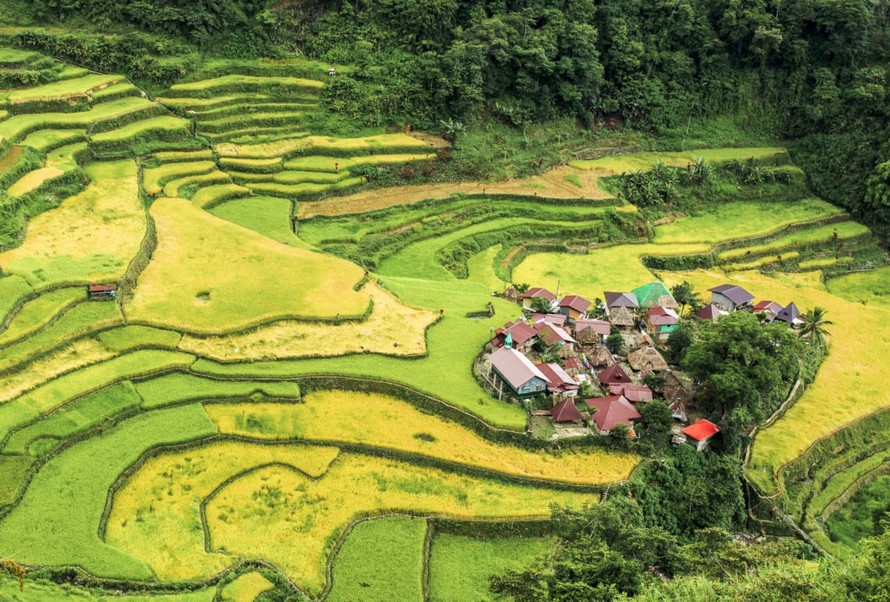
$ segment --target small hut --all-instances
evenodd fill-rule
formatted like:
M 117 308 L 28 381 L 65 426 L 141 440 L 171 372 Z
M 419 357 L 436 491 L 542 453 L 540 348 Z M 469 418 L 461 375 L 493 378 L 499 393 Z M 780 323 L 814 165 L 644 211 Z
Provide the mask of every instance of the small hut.
M 620 329 L 631 329 L 634 327 L 635 323 L 634 315 L 630 309 L 626 307 L 619 307 L 612 310 L 609 315 L 610 321 L 612 325 Z
M 117 285 L 90 284 L 87 288 L 87 298 L 90 300 L 110 300 L 116 297 L 118 289 Z
M 608 348 L 604 346 L 599 346 L 593 353 L 588 355 L 588 358 L 591 365 L 596 368 L 610 366 L 616 362 Z
M 661 354 L 653 347 L 645 344 L 644 346 L 628 354 L 627 359 L 632 368 L 636 371 L 650 370 L 654 372 L 669 370 L 667 363 Z

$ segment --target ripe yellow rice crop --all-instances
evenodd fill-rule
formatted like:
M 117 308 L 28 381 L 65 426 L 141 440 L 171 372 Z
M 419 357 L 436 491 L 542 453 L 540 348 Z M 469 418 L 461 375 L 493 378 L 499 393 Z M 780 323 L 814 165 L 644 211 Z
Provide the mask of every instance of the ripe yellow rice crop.
M 283 464 L 312 478 L 320 478 L 340 452 L 334 447 L 291 445 L 263 445 L 228 441 L 211 443 L 201 447 L 162 454 L 149 460 L 115 495 L 107 526 L 106 539 L 108 543 L 144 560 L 161 579 L 192 579 L 209 577 L 232 563 L 233 559 L 226 554 L 206 553 L 199 509 L 202 500 L 223 482 L 245 470 L 269 464 Z
M 304 404 L 294 404 L 208 405 L 205 409 L 223 433 L 270 439 L 287 438 L 359 443 L 415 453 L 470 466 L 485 468 L 512 475 L 547 480 L 594 485 L 626 479 L 639 460 L 637 456 L 595 448 L 590 450 L 557 454 L 529 451 L 488 441 L 465 427 L 439 417 L 422 412 L 407 402 L 388 396 L 341 391 L 328 391 L 304 395 Z
M 402 512 L 418 515 L 445 515 L 457 518 L 540 518 L 549 516 L 552 503 L 576 507 L 586 502 L 596 501 L 597 496 L 523 486 L 463 475 L 381 458 L 343 453 L 320 480 L 313 480 L 284 467 L 269 467 L 249 473 L 228 484 L 207 502 L 207 522 L 211 537 L 211 549 L 250 558 L 262 558 L 278 566 L 297 583 L 311 592 L 318 593 L 325 584 L 325 562 L 339 536 L 349 523 L 362 516 L 391 512 Z
M 184 336 L 178 348 L 214 359 L 228 361 L 238 360 L 245 361 L 312 356 L 331 356 L 367 352 L 409 356 L 417 356 L 426 353 L 425 330 L 436 319 L 437 314 L 430 310 L 406 306 L 374 282 L 365 287 L 375 305 L 369 318 L 361 322 L 345 321 L 338 324 L 290 321 L 275 323 L 247 333 L 212 337 Z

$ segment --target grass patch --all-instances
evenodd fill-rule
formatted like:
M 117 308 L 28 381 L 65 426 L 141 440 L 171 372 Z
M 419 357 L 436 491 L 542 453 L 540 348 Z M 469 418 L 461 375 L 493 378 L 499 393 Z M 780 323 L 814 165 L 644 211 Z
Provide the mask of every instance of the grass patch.
M 44 152 L 50 149 L 86 140 L 86 130 L 68 129 L 57 130 L 49 129 L 40 130 L 28 135 L 22 142 L 22 146 L 28 146 Z
M 332 574 L 332 587 L 325 602 L 353 602 L 360 599 L 365 602 L 418 601 L 423 600 L 422 579 L 424 559 L 424 540 L 427 524 L 425 520 L 402 516 L 394 516 L 365 521 L 353 528 L 334 559 Z
M 5 330 L 0 331 L 0 347 L 6 346 L 44 327 L 61 313 L 76 303 L 83 300 L 86 296 L 83 288 L 65 288 L 49 292 L 25 303 Z
M 469 466 L 483 468 L 511 475 L 554 481 L 594 485 L 625 479 L 640 459 L 635 456 L 597 449 L 557 454 L 537 451 L 531 451 L 493 443 L 464 427 L 439 417 L 422 412 L 406 402 L 388 396 L 340 391 L 306 394 L 303 404 L 214 405 L 206 408 L 222 433 L 269 439 L 294 438 L 312 440 L 356 443 L 414 453 Z
M 209 160 L 213 159 L 213 151 L 210 149 L 200 149 L 202 150 L 184 151 L 165 151 L 155 152 L 151 157 L 156 161 L 160 163 L 198 161 Z
M 656 227 L 653 242 L 660 244 L 687 242 L 713 243 L 768 234 L 791 224 L 813 220 L 843 213 L 842 209 L 818 199 L 804 199 L 791 203 L 766 203 L 750 201 L 727 203 L 711 207 L 693 216 L 679 219 L 673 222 Z
M 109 489 L 120 473 L 133 463 L 145 450 L 157 445 L 171 444 L 211 435 L 216 431 L 199 404 L 137 416 L 85 441 L 71 447 L 49 461 L 34 477 L 22 500 L 0 523 L 0 538 L 4 543 L 4 553 L 22 563 L 55 566 L 79 565 L 94 575 L 123 579 L 149 580 L 154 577 L 146 563 L 99 540 L 98 530 Z
M 72 400 L 113 383 L 168 369 L 188 367 L 194 360 L 192 356 L 178 352 L 159 350 L 141 350 L 81 368 L 75 372 L 56 378 L 13 400 L 0 405 L 0 437 L 4 436 L 13 429 L 57 408 Z
M 182 177 L 207 174 L 216 170 L 216 164 L 210 160 L 199 160 L 195 161 L 162 163 L 159 167 L 143 169 L 143 187 L 146 193 L 152 196 L 156 196 L 160 194 L 167 183 Z M 178 196 L 175 194 L 168 194 L 168 196 Z
M 744 262 L 730 263 L 721 265 L 722 269 L 726 272 L 756 269 L 769 265 L 776 264 L 781 268 L 784 261 L 794 260 L 800 255 L 800 251 L 791 251 L 783 252 L 779 255 L 770 255 L 761 257 L 750 261 Z
M 318 92 L 324 86 L 321 81 L 290 77 L 260 77 L 237 74 L 233 74 L 192 82 L 177 84 L 171 87 L 168 93 L 169 96 L 207 96 L 216 95 L 230 91 L 268 93 L 273 90 L 289 90 L 293 93 Z
M 536 558 L 553 552 L 554 539 L 542 537 L 482 539 L 437 532 L 432 541 L 429 565 L 429 586 L 431 602 L 445 602 L 453 600 L 471 600 L 475 602 L 492 601 L 498 599 L 489 591 L 489 578 L 509 570 L 519 571 L 527 567 Z
M 85 76 L 62 80 L 39 86 L 10 91 L 6 96 L 12 105 L 30 101 L 41 100 L 62 99 L 77 95 L 84 95 L 95 89 L 119 82 L 124 77 L 119 75 L 91 74 Z
M 787 149 L 780 147 L 750 147 L 748 148 L 731 148 L 699 149 L 690 151 L 670 152 L 647 152 L 613 155 L 591 160 L 578 160 L 570 162 L 570 165 L 579 169 L 606 171 L 613 174 L 620 174 L 626 172 L 649 169 L 654 162 L 662 162 L 668 165 L 684 166 L 700 157 L 708 162 L 721 163 L 737 160 L 747 160 L 751 158 L 756 160 L 782 164 L 790 161 Z
M 856 548 L 861 539 L 875 535 L 874 514 L 890 509 L 890 476 L 883 475 L 878 477 L 863 487 L 845 504 L 839 509 L 831 514 L 826 524 L 829 534 L 840 543 L 851 548 Z
M 0 505 L 5 505 L 13 503 L 26 476 L 27 472 L 31 465 L 32 459 L 26 456 L 16 455 L 5 455 L 0 455 Z
M 248 195 L 252 192 L 249 189 L 239 185 L 228 183 L 226 184 L 212 185 L 201 188 L 192 195 L 191 199 L 194 205 L 201 208 L 210 208 L 214 205 L 224 201 Z
M 350 522 L 361 516 L 391 511 L 406 511 L 418 515 L 450 515 L 457 518 L 490 517 L 546 517 L 553 502 L 573 506 L 593 501 L 596 497 L 508 484 L 375 457 L 343 453 L 321 479 L 316 481 L 282 467 L 270 467 L 247 474 L 223 487 L 207 504 L 207 518 L 213 550 L 223 549 L 238 556 L 267 559 L 312 593 L 320 591 L 325 583 L 325 562 L 337 538 Z M 261 538 L 254 536 L 259 530 L 267 535 Z
M 232 179 L 224 172 L 216 170 L 214 165 L 214 170 L 198 175 L 191 175 L 174 179 L 168 182 L 164 187 L 164 195 L 170 197 L 189 197 L 193 195 L 185 193 L 186 190 L 198 189 L 215 184 L 230 184 Z
M 404 134 L 381 134 L 372 136 L 353 138 L 340 138 L 317 136 L 310 136 L 298 139 L 279 140 L 265 143 L 244 145 L 231 143 L 217 145 L 216 150 L 221 156 L 230 157 L 262 158 L 283 157 L 296 153 L 311 154 L 313 150 L 330 152 L 339 151 L 372 151 L 391 149 L 399 149 L 400 153 L 405 148 L 415 147 L 419 149 L 426 148 L 426 144 L 420 140 Z
M 290 200 L 279 197 L 257 196 L 251 196 L 220 204 L 209 209 L 210 213 L 220 218 L 258 233 L 281 243 L 300 248 L 309 249 L 313 248 L 293 233 L 291 226 L 292 204 Z
M 229 584 L 222 588 L 219 598 L 220 602 L 254 602 L 260 594 L 275 588 L 273 584 L 261 574 L 256 572 L 252 572 L 240 576 Z
M 430 310 L 406 306 L 390 293 L 371 282 L 363 289 L 374 303 L 371 315 L 363 321 L 344 321 L 337 323 L 319 323 L 290 321 L 274 323 L 246 333 L 214 337 L 185 335 L 179 347 L 208 358 L 225 361 L 251 361 L 312 356 L 334 356 L 355 353 L 379 353 L 397 356 L 420 356 L 426 353 L 425 329 L 436 320 L 436 314 Z
M 178 332 L 139 325 L 127 325 L 122 327 L 100 333 L 97 338 L 109 351 L 121 352 L 139 346 L 175 348 L 182 337 Z
M 21 196 L 34 190 L 46 181 L 62 175 L 64 171 L 56 167 L 44 167 L 28 173 L 10 186 L 6 191 L 13 196 Z
M 718 255 L 718 260 L 730 260 L 743 258 L 749 255 L 756 255 L 773 251 L 779 251 L 793 247 L 810 244 L 833 245 L 835 230 L 839 241 L 868 234 L 869 230 L 866 226 L 852 221 L 848 221 L 801 230 L 778 238 L 768 243 L 729 250 Z
M 0 254 L 0 264 L 7 272 L 22 276 L 37 289 L 57 283 L 85 283 L 118 279 L 123 276 L 128 263 L 138 250 L 146 227 L 145 214 L 138 196 L 136 165 L 131 161 L 92 163 L 84 169 L 92 181 L 83 192 L 62 202 L 59 206 L 40 214 L 28 222 L 25 239 L 21 246 Z
M 138 407 L 142 401 L 132 384 L 127 381 L 109 387 L 83 397 L 63 407 L 37 422 L 14 433 L 8 440 L 4 448 L 4 453 L 42 455 L 54 447 L 61 441 L 75 434 L 81 433 L 106 421 L 127 410 Z M 39 445 L 32 447 L 35 441 L 39 441 Z
M 26 578 L 26 585 L 23 591 L 19 591 L 18 581 L 10 577 L 0 576 L 0 599 L 16 602 L 173 602 L 214 602 L 217 591 L 216 587 L 206 588 L 188 592 L 164 593 L 128 594 L 116 592 L 110 597 L 108 590 L 93 590 L 77 587 L 67 583 L 62 585 L 44 581 L 37 581 L 31 578 Z
M 362 314 L 367 308 L 367 296 L 352 291 L 352 285 L 363 277 L 361 269 L 342 260 L 282 245 L 253 232 L 210 215 L 184 201 L 175 199 L 159 199 L 151 206 L 151 213 L 156 223 L 159 242 L 152 261 L 141 275 L 131 301 L 125 304 L 125 313 L 128 318 L 189 331 L 207 332 L 236 330 L 264 320 L 293 317 L 330 317 Z M 201 292 L 209 292 L 209 300 L 201 303 L 195 298 Z M 338 291 L 336 300 L 330 298 L 330 291 Z
M 97 121 L 116 118 L 131 112 L 148 109 L 156 105 L 150 101 L 140 97 L 127 97 L 95 105 L 89 111 L 68 113 L 43 113 L 15 115 L 4 121 L 0 122 L 0 137 L 14 141 L 19 141 L 29 134 L 38 130 L 53 129 L 77 129 L 86 130 L 88 126 Z
M 251 398 L 255 400 L 266 398 L 296 400 L 300 400 L 300 389 L 296 383 L 284 381 L 276 382 L 261 381 L 213 380 L 190 374 L 178 372 L 168 374 L 137 382 L 135 386 L 145 408 L 154 408 L 186 401 L 200 401 L 212 399 L 224 399 Z
M 33 292 L 32 288 L 24 278 L 20 276 L 9 275 L 0 277 L 0 318 L 5 319 L 22 297 Z
M 829 280 L 826 286 L 831 293 L 844 299 L 862 304 L 870 303 L 883 306 L 890 307 L 890 267 L 884 267 L 870 271 L 845 275 Z
M 211 443 L 195 448 L 161 454 L 147 461 L 131 479 L 116 492 L 107 525 L 106 541 L 111 545 L 143 561 L 150 566 L 157 577 L 163 580 L 208 578 L 236 562 L 227 553 L 205 552 L 200 503 L 221 484 L 245 470 L 269 464 L 284 465 L 312 478 L 322 477 L 340 452 L 334 447 L 291 445 L 262 445 L 240 442 L 224 441 Z

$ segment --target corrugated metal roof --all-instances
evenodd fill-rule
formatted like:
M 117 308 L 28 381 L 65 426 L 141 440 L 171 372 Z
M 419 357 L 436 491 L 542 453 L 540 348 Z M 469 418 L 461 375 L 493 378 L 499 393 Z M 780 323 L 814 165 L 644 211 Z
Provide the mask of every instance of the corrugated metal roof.
M 543 373 L 523 354 L 515 349 L 504 347 L 491 354 L 490 359 L 492 365 L 504 379 L 506 379 L 514 389 L 518 389 L 530 380 L 536 377 L 546 382 L 547 380 Z

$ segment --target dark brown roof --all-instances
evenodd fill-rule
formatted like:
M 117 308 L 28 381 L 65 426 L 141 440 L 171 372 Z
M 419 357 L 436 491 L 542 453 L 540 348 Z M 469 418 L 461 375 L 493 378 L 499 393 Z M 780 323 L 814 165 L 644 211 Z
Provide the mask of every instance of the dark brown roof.
M 551 408 L 551 414 L 554 422 L 570 422 L 583 420 L 583 416 L 577 408 L 572 398 L 568 398 Z
M 634 293 L 618 292 L 604 292 L 607 307 L 612 308 L 616 307 L 639 308 L 639 303 L 635 294 Z
M 522 298 L 533 298 L 540 297 L 552 302 L 556 299 L 555 295 L 546 289 L 539 287 L 535 287 L 527 290 L 522 296 Z
M 535 325 L 536 333 L 539 339 L 547 345 L 551 345 L 559 343 L 576 343 L 575 339 L 570 336 L 564 329 L 558 326 L 544 322 L 540 322 Z
M 709 291 L 721 294 L 737 305 L 743 304 L 753 300 L 754 296 L 746 290 L 739 286 L 728 284 L 718 286 L 708 289 Z
M 599 431 L 610 431 L 619 423 L 631 427 L 630 419 L 631 421 L 642 417 L 634 406 L 622 395 L 616 395 L 608 397 L 585 399 L 584 402 L 597 411 L 591 416 Z
M 568 307 L 582 313 L 586 312 L 590 306 L 591 302 L 577 295 L 568 295 L 561 299 L 558 304 L 559 307 Z
M 598 377 L 601 382 L 605 384 L 629 384 L 631 381 L 629 377 L 619 364 L 616 363 L 599 373 Z

